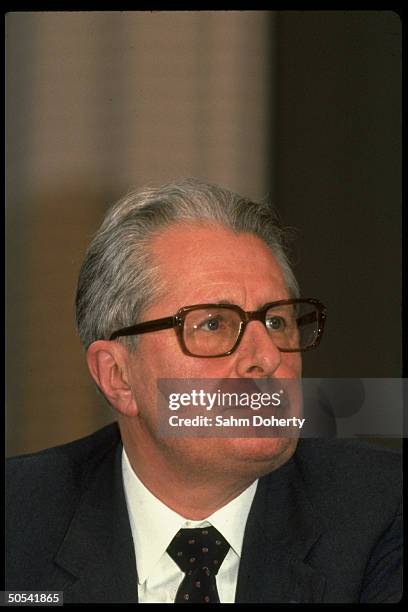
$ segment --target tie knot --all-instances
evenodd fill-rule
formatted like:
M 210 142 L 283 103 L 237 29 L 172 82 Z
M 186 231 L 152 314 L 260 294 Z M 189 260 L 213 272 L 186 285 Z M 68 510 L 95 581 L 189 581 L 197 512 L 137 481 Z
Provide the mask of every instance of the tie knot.
M 217 573 L 230 547 L 228 543 L 225 539 L 214 526 L 189 529 L 180 529 L 168 547 L 167 552 L 180 568 L 184 572 L 188 575 L 192 575 L 197 570 L 203 571 L 208 575 Z

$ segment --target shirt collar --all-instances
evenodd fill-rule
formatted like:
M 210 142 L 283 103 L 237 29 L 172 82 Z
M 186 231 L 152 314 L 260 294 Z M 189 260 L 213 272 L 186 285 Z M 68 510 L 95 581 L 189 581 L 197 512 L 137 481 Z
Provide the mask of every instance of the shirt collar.
M 198 521 L 188 520 L 165 505 L 146 488 L 136 475 L 131 466 L 124 447 L 122 457 L 122 470 L 125 494 L 137 561 L 138 583 L 143 584 L 166 550 L 171 541 L 181 527 L 199 527 L 211 524 L 225 537 L 236 554 L 240 557 L 242 548 L 245 527 L 250 508 L 256 491 L 258 480 L 254 481 L 243 493 L 205 519 Z

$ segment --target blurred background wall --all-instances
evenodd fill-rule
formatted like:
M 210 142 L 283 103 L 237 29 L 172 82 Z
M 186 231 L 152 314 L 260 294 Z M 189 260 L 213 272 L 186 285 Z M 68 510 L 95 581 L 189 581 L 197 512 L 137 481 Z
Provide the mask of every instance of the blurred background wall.
M 92 384 L 74 325 L 74 293 L 82 256 L 106 209 L 129 189 L 192 175 L 218 183 L 256 199 L 267 197 L 276 203 L 286 224 L 298 228 L 293 260 L 304 294 L 319 297 L 330 308 L 327 332 L 320 350 L 305 356 L 305 376 L 401 377 L 401 22 L 392 11 L 224 11 L 103 12 L 10 12 L 6 19 L 6 438 L 8 455 L 29 452 L 84 436 L 115 418 Z

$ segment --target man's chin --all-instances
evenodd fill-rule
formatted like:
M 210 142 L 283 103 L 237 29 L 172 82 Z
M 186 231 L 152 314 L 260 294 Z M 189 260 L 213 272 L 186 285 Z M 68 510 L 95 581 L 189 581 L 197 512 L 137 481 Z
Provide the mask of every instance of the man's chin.
M 285 464 L 292 456 L 295 452 L 298 440 L 297 438 L 286 438 L 281 437 L 277 438 L 239 438 L 231 439 L 230 442 L 233 447 L 235 453 L 238 457 L 241 464 L 245 464 L 249 472 L 252 469 L 257 472 L 257 476 L 269 473 Z
M 283 466 L 292 456 L 296 449 L 298 438 L 271 437 L 257 438 L 248 437 L 244 438 L 183 438 L 167 438 L 165 446 L 168 460 L 171 460 L 177 470 L 188 474 L 190 479 L 196 477 L 203 480 L 207 478 L 213 482 L 217 474 L 224 483 L 229 479 L 235 482 L 250 481 L 269 473 Z

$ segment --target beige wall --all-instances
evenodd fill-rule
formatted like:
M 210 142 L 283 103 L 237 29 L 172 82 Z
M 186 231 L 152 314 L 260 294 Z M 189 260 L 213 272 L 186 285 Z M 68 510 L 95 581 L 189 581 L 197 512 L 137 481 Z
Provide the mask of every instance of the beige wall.
M 189 176 L 205 178 L 257 198 L 273 193 L 273 105 L 272 88 L 274 77 L 273 35 L 274 13 L 261 11 L 200 12 L 13 12 L 6 15 L 7 251 L 7 454 L 33 451 L 90 433 L 115 418 L 92 385 L 74 325 L 74 291 L 82 255 L 106 208 L 129 188 Z

